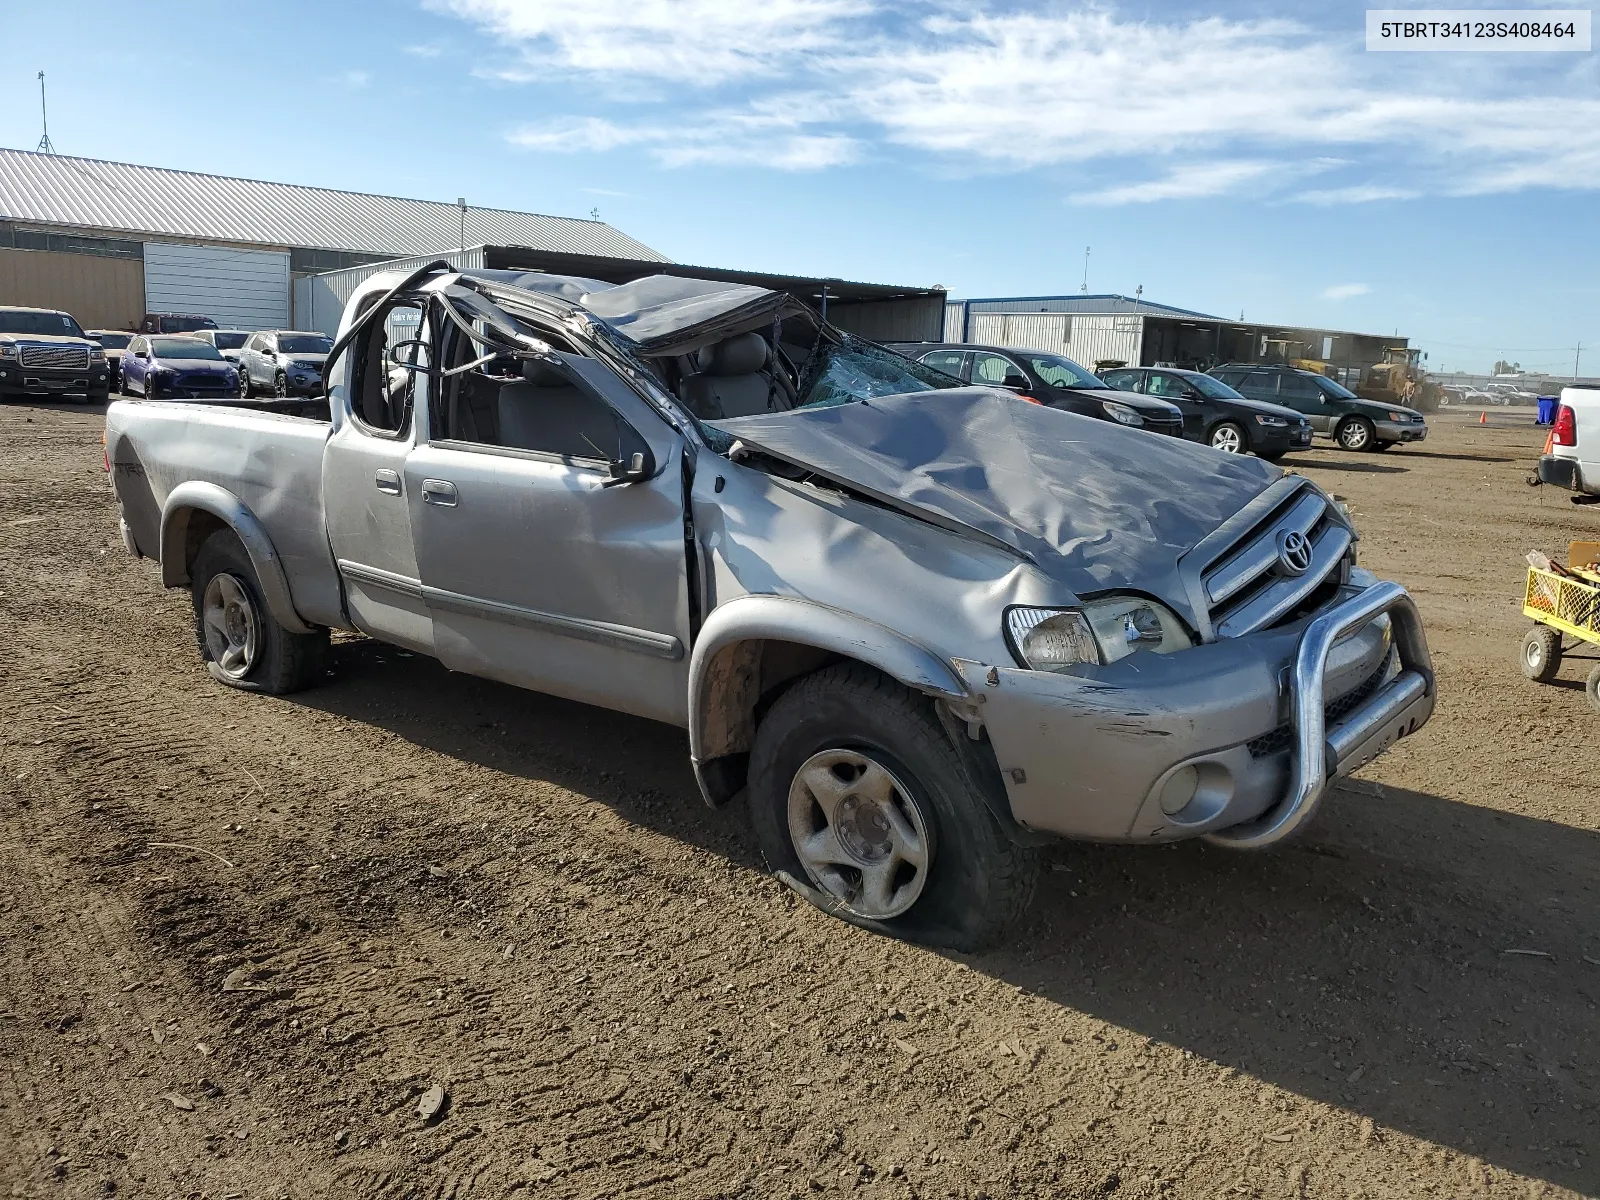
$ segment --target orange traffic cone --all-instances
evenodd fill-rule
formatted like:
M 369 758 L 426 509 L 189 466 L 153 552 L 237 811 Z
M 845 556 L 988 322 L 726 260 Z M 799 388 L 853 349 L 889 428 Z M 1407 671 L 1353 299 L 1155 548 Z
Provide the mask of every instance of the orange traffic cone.
M 1479 424 L 1483 425 L 1487 423 L 1486 416 L 1486 411 L 1480 411 L 1480 420 Z

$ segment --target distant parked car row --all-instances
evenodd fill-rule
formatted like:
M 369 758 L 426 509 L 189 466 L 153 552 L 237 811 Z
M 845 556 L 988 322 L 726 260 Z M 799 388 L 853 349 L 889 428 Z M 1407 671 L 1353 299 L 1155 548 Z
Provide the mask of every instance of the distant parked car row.
M 285 330 L 253 331 L 212 329 L 169 335 L 133 335 L 124 352 L 119 390 L 121 395 L 166 399 L 250 398 L 261 393 L 281 398 L 322 394 L 322 367 L 333 342 L 322 333 Z

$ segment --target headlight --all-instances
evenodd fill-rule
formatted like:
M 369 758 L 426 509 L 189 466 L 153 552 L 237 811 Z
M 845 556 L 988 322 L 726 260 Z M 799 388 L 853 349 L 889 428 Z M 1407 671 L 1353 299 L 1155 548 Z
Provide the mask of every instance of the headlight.
M 91 348 L 89 356 L 92 361 L 105 361 L 106 355 L 103 348 Z
M 1142 650 L 1169 654 L 1194 644 L 1179 618 L 1163 604 L 1137 596 L 1120 596 L 1091 602 L 1078 609 L 1054 609 L 1014 606 L 1006 612 L 1007 630 L 1013 650 L 1029 669 L 1064 672 L 1080 664 L 1111 664 Z
M 1286 419 L 1268 415 L 1257 414 L 1254 419 L 1261 425 L 1267 427 L 1285 427 L 1289 424 Z
M 1402 423 L 1408 422 L 1409 418 L 1404 414 L 1391 411 L 1386 414 L 1390 421 Z
M 13 344 L 0 344 L 0 359 L 13 359 L 17 357 L 18 353 L 17 347 Z
M 1139 427 L 1144 425 L 1144 419 L 1137 411 L 1128 405 L 1113 401 L 1101 401 L 1105 414 L 1124 426 Z

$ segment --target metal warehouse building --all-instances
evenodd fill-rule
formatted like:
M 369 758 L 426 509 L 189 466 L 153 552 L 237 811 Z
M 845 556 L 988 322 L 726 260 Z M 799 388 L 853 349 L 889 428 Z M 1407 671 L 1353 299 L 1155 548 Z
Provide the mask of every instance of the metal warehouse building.
M 473 207 L 449 204 L 235 178 L 0 148 L 0 303 L 53 307 L 72 312 L 85 327 L 132 328 L 146 311 L 200 313 L 226 327 L 255 328 L 292 327 L 301 320 L 293 310 L 293 281 L 311 274 L 488 241 L 572 254 L 666 262 L 658 252 L 603 222 Z
M 1301 360 L 1325 364 L 1333 377 L 1354 386 L 1365 366 L 1384 361 L 1386 349 L 1409 346 L 1405 337 L 1244 322 L 1115 294 L 949 300 L 945 305 L 945 341 L 999 345 L 1060 353 L 1092 369 L 1100 362 L 1142 366 L 1165 364 L 1204 370 L 1224 362 L 1285 362 Z

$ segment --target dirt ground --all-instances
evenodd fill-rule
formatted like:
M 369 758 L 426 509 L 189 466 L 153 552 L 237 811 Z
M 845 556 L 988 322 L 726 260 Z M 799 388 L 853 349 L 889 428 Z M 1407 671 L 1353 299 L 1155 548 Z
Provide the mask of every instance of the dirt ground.
M 702 807 L 679 731 L 451 674 L 430 661 L 358 638 L 338 641 L 326 685 L 285 700 L 220 688 L 199 668 L 186 593 L 163 591 L 155 565 L 125 556 L 102 468 L 98 411 L 16 403 L 0 410 L 0 1192 L 29 1197 L 223 1197 L 982 1196 L 1529 1197 L 1600 1193 L 1600 720 L 1587 709 L 1575 661 L 1558 687 L 1528 684 L 1517 670 L 1523 552 L 1600 534 L 1600 512 L 1524 482 L 1544 437 L 1527 415 L 1437 416 L 1426 449 L 1357 456 L 1321 449 L 1285 461 L 1349 500 L 1363 531 L 1362 562 L 1412 588 L 1427 620 L 1443 696 L 1434 722 L 1334 793 L 1307 838 L 1273 853 L 1064 845 L 1053 851 L 1034 909 L 1007 949 L 968 959 L 889 942 L 819 915 L 761 872 L 743 813 Z M 448 1094 L 431 1123 L 416 1111 L 435 1084 Z

